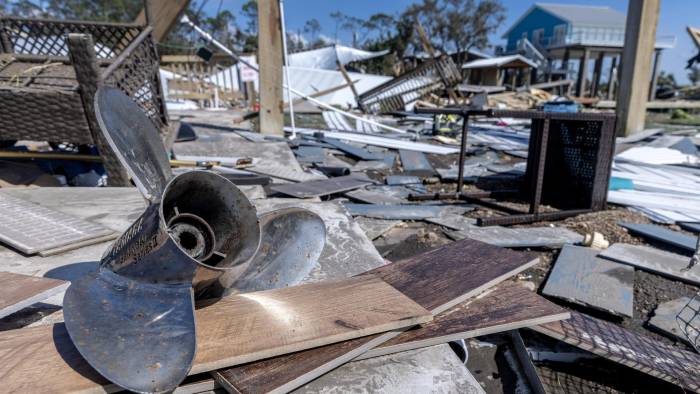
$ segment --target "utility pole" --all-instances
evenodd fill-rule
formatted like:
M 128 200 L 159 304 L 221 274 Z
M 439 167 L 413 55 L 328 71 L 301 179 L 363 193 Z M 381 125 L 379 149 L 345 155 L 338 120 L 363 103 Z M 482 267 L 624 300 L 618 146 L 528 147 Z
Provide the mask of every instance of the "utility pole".
M 644 130 L 647 100 L 649 96 L 652 57 L 654 51 L 660 0 L 629 0 L 626 25 L 624 46 L 621 61 L 621 69 L 618 74 L 619 84 L 616 111 L 618 116 L 617 131 L 618 136 L 626 136 Z

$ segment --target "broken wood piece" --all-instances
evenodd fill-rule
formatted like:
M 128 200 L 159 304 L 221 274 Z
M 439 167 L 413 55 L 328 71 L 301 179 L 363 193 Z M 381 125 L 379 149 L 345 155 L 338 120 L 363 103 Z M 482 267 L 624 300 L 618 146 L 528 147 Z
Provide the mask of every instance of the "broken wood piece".
M 196 310 L 197 334 L 197 351 L 190 375 L 271 357 L 417 324 L 430 320 L 432 315 L 393 287 L 372 275 L 364 275 L 360 277 L 337 281 L 331 281 L 226 297 L 213 304 Z M 0 385 L 8 392 L 56 392 L 97 391 L 109 383 L 88 365 L 76 349 L 62 324 L 0 332 Z M 55 377 L 48 381 L 45 376 Z
M 653 339 L 634 333 L 616 325 L 576 312 L 571 311 L 571 319 L 554 322 L 532 327 L 531 329 L 607 359 L 627 366 L 639 371 L 694 391 L 700 390 L 700 374 L 698 374 L 698 365 L 700 365 L 700 355 L 670 346 Z
M 690 261 L 689 257 L 661 250 L 648 246 L 617 243 L 601 252 L 598 256 L 620 263 L 630 265 L 639 269 L 659 274 L 674 279 L 697 285 L 700 285 L 700 266 L 695 266 L 687 270 Z
M 410 258 L 368 271 L 365 275 L 376 275 L 436 315 L 449 309 L 514 275 L 535 265 L 539 260 L 531 254 L 507 250 L 471 240 L 462 240 Z M 272 392 L 279 393 L 288 392 L 353 359 L 366 351 L 387 341 L 401 333 L 396 331 L 338 343 L 217 371 L 213 374 L 219 383 L 230 392 L 245 393 Z
M 61 280 L 49 278 L 31 276 L 7 272 L 0 272 L 0 318 L 7 316 L 29 306 L 46 299 L 65 290 L 69 286 L 69 282 Z
M 344 192 L 362 187 L 373 183 L 371 180 L 352 175 L 340 177 L 289 184 L 274 185 L 270 187 L 272 191 L 299 198 L 307 198 L 324 196 Z
M 520 285 L 515 283 L 504 283 L 462 303 L 438 315 L 430 322 L 404 332 L 398 336 L 363 354 L 358 359 L 369 358 L 473 337 L 497 333 L 569 318 L 569 313 L 566 309 L 562 308 Z
M 561 298 L 570 302 L 618 315 L 633 317 L 633 299 L 634 267 L 617 263 L 597 257 L 598 251 L 594 249 L 565 245 L 562 249 L 552 269 L 542 292 L 545 295 Z

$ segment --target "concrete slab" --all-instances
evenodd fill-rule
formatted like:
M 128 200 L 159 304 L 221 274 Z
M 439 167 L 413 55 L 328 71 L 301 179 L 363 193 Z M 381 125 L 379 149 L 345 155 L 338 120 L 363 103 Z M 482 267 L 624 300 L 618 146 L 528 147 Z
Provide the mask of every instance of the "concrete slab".
M 463 228 L 456 231 L 445 231 L 446 235 L 455 240 L 470 238 L 494 245 L 504 247 L 520 248 L 529 247 L 545 247 L 556 248 L 571 244 L 579 243 L 583 241 L 583 236 L 573 231 L 559 227 L 542 227 L 516 228 L 496 226 L 481 227 L 470 223 L 469 221 L 457 221 L 453 219 L 453 221 L 445 223 L 449 227 L 463 226 Z
M 653 315 L 649 321 L 650 326 L 668 336 L 679 339 L 690 344 L 698 342 L 699 332 L 691 328 L 687 330 L 690 338 L 686 337 L 686 335 L 680 328 L 676 317 L 681 313 L 681 318 L 685 321 L 691 321 L 694 316 L 693 310 L 700 310 L 700 300 L 694 298 L 690 308 L 685 308 L 691 300 L 689 297 L 682 297 L 677 299 L 660 304 L 655 310 Z
M 350 217 L 344 207 L 339 202 L 308 202 L 296 200 L 268 198 L 263 200 L 255 200 L 254 203 L 258 209 L 258 214 L 282 208 L 297 207 L 307 209 L 319 215 L 323 220 L 326 227 L 326 243 L 319 259 L 318 264 L 303 281 L 304 283 L 320 281 L 326 279 L 344 278 L 361 273 L 385 264 L 383 259 L 357 222 Z
M 700 286 L 700 266 L 695 266 L 687 271 L 686 269 L 690 261 L 689 257 L 668 252 L 647 246 L 616 243 L 601 252 L 598 256 L 620 263 L 627 264 L 643 270 L 655 273 Z
M 346 203 L 345 206 L 349 213 L 354 216 L 360 216 L 383 219 L 408 220 L 421 220 L 427 218 L 440 216 L 444 207 L 429 205 L 395 205 L 373 204 L 362 204 Z
M 428 177 L 434 175 L 435 171 L 424 153 L 416 151 L 403 150 L 399 150 L 399 153 L 404 173 L 416 176 Z
M 690 252 L 694 252 L 697 244 L 697 238 L 659 226 L 650 224 L 618 223 L 623 227 L 635 234 L 664 243 L 686 250 Z
M 583 247 L 564 245 L 550 273 L 542 293 L 546 295 L 563 299 L 578 304 L 617 315 L 631 317 L 633 313 L 633 300 L 634 268 L 630 266 L 616 263 L 609 260 L 596 257 L 598 250 Z
M 350 392 L 358 394 L 371 393 L 393 394 L 418 393 L 449 393 L 480 394 L 485 392 L 478 383 L 454 353 L 446 344 L 348 363 L 294 391 L 297 394 Z
M 366 234 L 371 241 L 381 236 L 402 222 L 401 220 L 388 220 L 364 217 L 356 217 L 355 220 Z

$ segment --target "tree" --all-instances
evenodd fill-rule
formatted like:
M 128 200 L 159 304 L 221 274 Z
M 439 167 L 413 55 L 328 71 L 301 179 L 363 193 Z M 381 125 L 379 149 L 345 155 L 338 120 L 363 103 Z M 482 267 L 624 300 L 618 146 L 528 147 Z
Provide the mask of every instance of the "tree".
M 473 48 L 484 49 L 489 45 L 488 36 L 495 31 L 505 19 L 505 9 L 499 0 L 423 0 L 423 2 L 409 6 L 402 15 L 405 18 L 412 18 L 422 24 L 433 46 L 444 53 L 454 50 L 460 53 L 460 62 L 466 61 L 465 52 Z M 417 49 L 421 47 L 416 37 L 413 38 L 414 45 Z
M 247 19 L 247 33 L 253 35 L 257 35 L 258 29 L 258 7 L 257 0 L 249 0 L 243 4 L 241 9 L 242 13 Z
M 700 65 L 696 64 L 689 68 L 688 74 L 688 78 L 692 84 L 693 85 L 697 85 L 700 80 Z
M 316 39 L 321 30 L 321 26 L 319 21 L 317 19 L 313 18 L 311 19 L 306 21 L 303 28 L 304 33 L 309 34 L 311 38 L 310 39 L 311 42 L 314 42 Z
M 667 87 L 672 88 L 674 89 L 678 87 L 678 85 L 675 79 L 675 77 L 673 73 L 668 73 L 664 71 L 661 71 L 658 76 L 657 84 L 661 87 Z

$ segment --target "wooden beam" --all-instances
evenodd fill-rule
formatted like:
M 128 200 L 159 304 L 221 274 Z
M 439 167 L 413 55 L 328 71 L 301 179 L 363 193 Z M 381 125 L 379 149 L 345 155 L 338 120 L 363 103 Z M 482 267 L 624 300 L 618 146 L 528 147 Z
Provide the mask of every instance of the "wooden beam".
M 600 88 L 600 84 L 602 72 L 602 68 L 605 56 L 605 52 L 601 51 L 596 59 L 594 67 L 593 79 L 591 89 L 591 97 L 597 97 Z
M 260 132 L 263 134 L 283 136 L 283 71 L 282 40 L 279 0 L 258 0 L 258 62 L 260 70 L 259 75 L 260 119 Z
M 644 130 L 644 124 L 646 112 L 647 99 L 649 95 L 649 80 L 651 73 L 651 65 L 655 42 L 660 0 L 630 0 L 628 6 L 624 46 L 621 63 L 621 71 L 619 75 L 619 85 L 616 111 L 618 116 L 617 127 L 617 134 L 622 137 Z
M 614 93 L 616 86 L 617 77 L 618 71 L 618 55 L 613 56 L 608 79 L 607 84 L 607 100 L 611 100 L 615 97 Z
M 145 7 L 138 15 L 135 22 L 143 25 L 148 24 L 152 25 L 153 29 L 153 37 L 156 42 L 162 41 L 178 21 L 180 17 L 189 5 L 190 0 L 147 0 L 146 5 L 149 9 L 147 13 Z
M 586 87 L 586 79 L 588 72 L 588 62 L 590 54 L 589 50 L 585 49 L 580 59 L 578 71 L 577 83 L 576 88 L 576 94 L 578 97 L 582 97 L 585 95 Z

